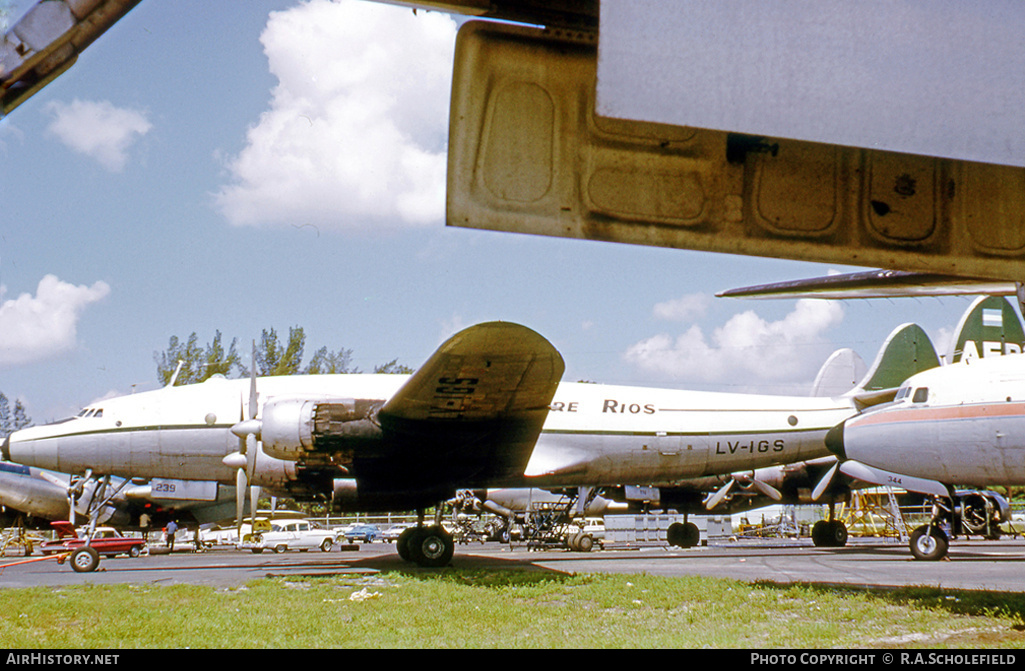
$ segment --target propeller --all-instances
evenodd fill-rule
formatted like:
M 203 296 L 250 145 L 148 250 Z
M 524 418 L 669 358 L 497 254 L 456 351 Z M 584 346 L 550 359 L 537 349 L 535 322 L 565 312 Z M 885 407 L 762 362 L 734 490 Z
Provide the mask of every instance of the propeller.
M 838 461 L 829 469 L 816 485 L 812 492 L 812 500 L 815 501 L 819 500 L 831 484 L 834 477 L 841 463 Z
M 236 468 L 236 524 L 240 537 L 247 492 L 250 501 L 251 527 L 255 525 L 258 491 L 258 487 L 249 486 L 255 477 L 258 442 L 262 428 L 262 422 L 256 418 L 258 411 L 258 398 L 256 376 L 256 348 L 254 340 L 249 397 L 248 402 L 243 408 L 241 420 L 230 429 L 239 439 L 239 451 L 229 454 L 222 460 L 227 466 Z
M 745 488 L 753 487 L 772 500 L 777 502 L 782 500 L 782 494 L 779 490 L 765 482 L 756 478 L 754 472 L 734 474 L 728 482 L 721 488 L 712 494 L 706 502 L 706 509 L 711 510 L 718 506 L 722 501 L 726 499 L 733 487 L 738 484 Z

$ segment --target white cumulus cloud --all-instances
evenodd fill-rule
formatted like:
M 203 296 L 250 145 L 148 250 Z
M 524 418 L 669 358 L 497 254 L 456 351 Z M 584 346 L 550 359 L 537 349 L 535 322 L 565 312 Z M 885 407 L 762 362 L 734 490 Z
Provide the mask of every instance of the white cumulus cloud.
M 24 293 L 16 298 L 0 301 L 0 369 L 42 360 L 70 349 L 75 346 L 78 320 L 87 306 L 104 298 L 109 294 L 110 288 L 105 282 L 97 281 L 92 286 L 74 285 L 63 281 L 51 274 L 44 277 L 39 283 L 35 295 Z
M 821 352 L 824 332 L 840 323 L 843 318 L 843 309 L 838 302 L 806 299 L 798 301 L 793 311 L 777 322 L 766 321 L 751 310 L 737 314 L 707 337 L 700 327 L 694 325 L 680 335 L 659 334 L 632 345 L 625 354 L 626 360 L 642 370 L 693 381 L 738 383 L 743 380 L 766 381 L 811 381 L 825 357 Z
M 444 13 L 424 12 L 354 0 L 311 0 L 289 10 L 272 13 L 261 39 L 271 72 L 278 78 L 269 108 L 248 132 L 246 147 L 227 164 L 231 180 L 215 196 L 217 207 L 233 225 L 314 225 L 321 229 L 399 228 L 440 222 L 444 218 L 448 111 L 456 23 Z
M 660 319 L 672 321 L 686 321 L 696 319 L 704 315 L 711 301 L 711 296 L 707 294 L 696 293 L 683 296 L 679 298 L 656 304 L 653 310 L 654 316 Z
M 53 118 L 47 129 L 70 149 L 95 159 L 110 172 L 121 172 L 127 164 L 129 148 L 141 137 L 148 133 L 152 126 L 144 112 L 116 107 L 108 101 L 83 101 L 76 99 L 70 103 L 52 102 L 46 108 Z

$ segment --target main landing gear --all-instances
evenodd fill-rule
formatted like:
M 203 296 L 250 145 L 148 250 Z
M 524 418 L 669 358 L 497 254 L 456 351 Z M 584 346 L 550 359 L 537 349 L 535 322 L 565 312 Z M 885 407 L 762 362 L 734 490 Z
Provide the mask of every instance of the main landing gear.
M 428 526 L 424 525 L 424 510 L 419 510 L 418 515 L 418 524 L 403 531 L 399 536 L 396 543 L 399 555 L 404 560 L 413 562 L 422 567 L 435 568 L 446 566 L 450 563 L 454 553 L 455 541 L 452 535 L 437 520 L 435 524 Z
M 687 521 L 683 523 L 677 522 L 670 524 L 666 531 L 666 540 L 670 545 L 682 548 L 688 548 L 697 546 L 700 541 L 700 530 L 694 523 Z
M 821 520 L 812 525 L 811 536 L 815 547 L 844 547 L 848 539 L 848 530 L 843 522 L 835 519 L 835 504 L 830 502 L 829 515 L 829 520 Z

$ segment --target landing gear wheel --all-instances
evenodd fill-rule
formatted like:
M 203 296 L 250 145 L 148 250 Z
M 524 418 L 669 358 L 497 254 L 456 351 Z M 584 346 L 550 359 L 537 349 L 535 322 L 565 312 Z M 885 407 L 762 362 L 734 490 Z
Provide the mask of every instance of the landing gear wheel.
M 828 521 L 824 520 L 820 520 L 813 525 L 811 535 L 815 547 L 844 547 L 848 539 L 848 531 L 845 525 L 839 520 Z
M 578 532 L 571 536 L 567 544 L 572 551 L 585 553 L 590 552 L 594 544 L 593 538 L 589 534 L 582 532 Z
M 416 527 L 409 527 L 401 532 L 396 541 L 396 545 L 397 551 L 401 559 L 405 561 L 411 561 L 411 558 L 409 550 L 409 541 L 418 528 Z
M 828 537 L 830 547 L 843 547 L 846 545 L 848 538 L 848 531 L 844 523 L 838 520 L 835 520 L 829 523 L 829 533 Z
M 78 549 L 72 552 L 70 559 L 72 569 L 76 572 L 82 573 L 95 571 L 98 566 L 100 561 L 100 557 L 97 551 L 91 547 L 86 546 Z
M 927 561 L 936 561 L 941 559 L 947 554 L 949 543 L 947 536 L 940 528 L 930 525 L 924 525 L 917 528 L 912 532 L 909 544 L 911 552 L 916 559 Z
M 683 548 L 690 548 L 698 545 L 700 541 L 700 531 L 694 523 L 681 523 L 677 522 L 670 525 L 667 530 L 667 542 L 671 545 Z
M 440 524 L 428 527 L 417 527 L 415 533 L 408 539 L 408 550 L 411 560 L 422 567 L 436 568 L 446 566 L 451 560 L 454 553 L 454 539 Z

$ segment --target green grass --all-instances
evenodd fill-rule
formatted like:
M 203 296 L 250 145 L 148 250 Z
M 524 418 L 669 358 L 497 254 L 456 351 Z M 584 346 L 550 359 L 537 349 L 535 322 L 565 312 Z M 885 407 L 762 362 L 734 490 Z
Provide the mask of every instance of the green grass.
M 11 648 L 136 648 L 159 647 L 223 648 L 296 647 L 473 648 L 638 647 L 726 648 L 929 647 L 1025 647 L 1025 595 L 918 588 L 889 591 L 865 591 L 809 586 L 778 586 L 709 578 L 602 575 L 563 576 L 506 571 L 472 572 L 447 569 L 429 575 L 396 573 L 311 579 L 262 579 L 235 590 L 192 586 L 86 586 L 58 588 L 4 589 L 0 618 L 0 646 Z M 364 600 L 352 599 L 353 594 L 370 595 Z

